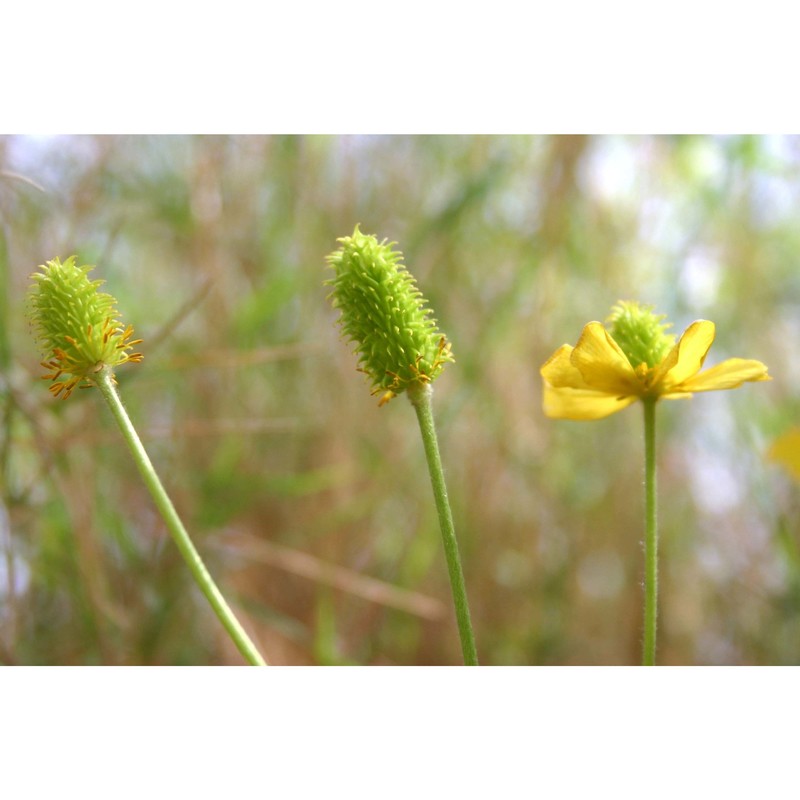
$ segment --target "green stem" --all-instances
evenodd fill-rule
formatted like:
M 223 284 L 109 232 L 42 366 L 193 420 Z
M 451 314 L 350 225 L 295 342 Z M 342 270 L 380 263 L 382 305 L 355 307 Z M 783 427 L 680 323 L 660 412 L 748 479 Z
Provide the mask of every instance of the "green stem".
M 658 539 L 657 516 L 655 414 L 656 399 L 644 399 L 645 461 L 645 580 L 643 661 L 643 666 L 653 666 L 656 662 L 657 598 L 658 594 Z
M 141 475 L 177 546 L 197 583 L 240 652 L 251 665 L 263 667 L 267 664 L 238 621 L 211 577 L 182 523 L 170 499 L 162 485 L 116 390 L 112 372 L 107 366 L 95 378 L 97 385 L 108 404 L 120 428 Z
M 447 563 L 464 661 L 467 666 L 478 666 L 477 652 L 471 623 L 464 579 L 451 511 L 449 503 L 433 417 L 431 400 L 432 388 L 426 384 L 419 383 L 408 388 L 408 396 L 417 413 L 434 495 Z

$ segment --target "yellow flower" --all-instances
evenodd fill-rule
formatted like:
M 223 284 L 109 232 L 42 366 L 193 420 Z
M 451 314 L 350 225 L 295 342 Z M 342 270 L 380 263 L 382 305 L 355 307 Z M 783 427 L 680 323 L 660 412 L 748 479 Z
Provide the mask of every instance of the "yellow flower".
M 795 480 L 800 481 L 800 428 L 792 428 L 774 440 L 767 453 L 769 459 L 778 463 L 786 469 Z
M 600 419 L 625 408 L 639 399 L 677 399 L 691 396 L 695 392 L 736 388 L 744 382 L 772 380 L 761 361 L 733 358 L 700 372 L 715 335 L 715 323 L 705 320 L 694 321 L 685 331 L 678 342 L 664 332 L 663 318 L 652 313 L 652 308 L 632 302 L 619 302 L 609 319 L 611 331 L 598 322 L 591 322 L 586 325 L 576 346 L 562 345 L 541 368 L 544 385 L 543 409 L 548 417 L 578 420 Z

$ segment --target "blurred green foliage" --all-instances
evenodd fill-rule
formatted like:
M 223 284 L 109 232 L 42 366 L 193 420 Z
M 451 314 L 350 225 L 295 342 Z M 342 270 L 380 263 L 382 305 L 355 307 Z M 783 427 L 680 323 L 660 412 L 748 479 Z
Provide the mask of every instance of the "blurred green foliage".
M 800 225 L 800 140 L 793 137 L 484 137 L 480 136 L 0 137 L 0 662 L 11 664 L 232 664 L 241 662 L 172 547 L 98 394 L 90 390 L 56 402 L 47 393 L 22 307 L 31 271 L 56 255 L 94 264 L 143 342 L 144 364 L 119 369 L 122 396 L 173 499 L 211 570 L 270 661 L 280 664 L 456 664 L 461 659 L 436 517 L 413 412 L 403 396 L 378 409 L 326 302 L 324 257 L 355 227 L 398 242 L 457 359 L 436 383 L 434 405 L 480 653 L 485 664 L 630 664 L 640 659 L 643 424 L 639 405 L 598 423 L 548 421 L 541 412 L 540 364 L 563 342 L 574 344 L 585 322 L 605 319 L 617 299 L 637 299 L 668 315 L 678 334 L 695 318 L 711 318 L 718 330 L 707 364 L 735 355 L 767 362 L 774 382 L 660 405 L 661 628 L 659 661 L 666 664 L 795 664 L 800 662 L 800 489 L 762 456 L 772 439 L 797 421 L 800 404 Z

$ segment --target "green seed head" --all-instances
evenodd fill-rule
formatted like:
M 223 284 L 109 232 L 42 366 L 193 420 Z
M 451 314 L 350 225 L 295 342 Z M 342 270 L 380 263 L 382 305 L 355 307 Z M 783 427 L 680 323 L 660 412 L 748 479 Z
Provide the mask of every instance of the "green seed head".
M 634 301 L 619 301 L 614 307 L 608 321 L 611 325 L 610 331 L 613 338 L 625 354 L 635 369 L 645 363 L 648 368 L 652 368 L 661 362 L 675 343 L 675 336 L 665 332 L 672 325 L 661 323 L 666 315 L 656 315 L 653 311 L 653 306 L 644 306 Z
M 54 381 L 49 389 L 56 397 L 63 393 L 65 400 L 82 380 L 85 385 L 93 385 L 92 377 L 105 367 L 113 368 L 126 362 L 139 362 L 143 357 L 140 353 L 127 352 L 142 340 L 130 340 L 134 330 L 131 326 L 123 327 L 117 318 L 119 314 L 115 297 L 97 290 L 105 282 L 101 280 L 90 281 L 88 275 L 93 266 L 76 266 L 76 256 L 71 256 L 63 264 L 56 258 L 39 267 L 42 271 L 33 274 L 28 299 L 28 314 L 45 357 L 41 365 L 49 371 L 42 379 Z
M 383 393 L 382 404 L 414 384 L 428 384 L 439 375 L 447 362 L 453 362 L 449 344 L 438 328 L 414 279 L 402 263 L 402 253 L 392 249 L 395 243 L 379 242 L 375 236 L 362 234 L 357 225 L 352 236 L 340 238 L 341 247 L 326 257 L 336 275 L 325 283 L 333 287 L 330 298 L 334 307 L 340 310 L 339 324 L 345 336 L 356 344 L 360 370 L 367 374 L 373 385 L 373 394 Z

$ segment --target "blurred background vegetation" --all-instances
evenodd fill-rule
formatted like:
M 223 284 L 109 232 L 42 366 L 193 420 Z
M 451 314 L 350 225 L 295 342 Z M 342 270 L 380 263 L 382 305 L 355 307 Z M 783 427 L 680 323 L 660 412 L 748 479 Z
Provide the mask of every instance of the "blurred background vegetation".
M 669 315 L 678 334 L 697 317 L 715 320 L 718 334 L 707 364 L 736 356 L 766 361 L 774 381 L 660 405 L 661 664 L 800 664 L 800 488 L 764 455 L 772 440 L 796 422 L 800 408 L 800 139 L 779 137 L 272 136 L 50 137 L 5 136 L 0 141 L 0 658 L 4 664 L 238 664 L 242 661 L 189 577 L 97 392 L 82 390 L 63 403 L 48 394 L 22 307 L 31 272 L 46 260 L 76 253 L 118 298 L 124 321 L 134 324 L 146 361 L 118 370 L 124 400 L 170 493 L 212 572 L 269 660 L 276 664 L 458 664 L 460 651 L 434 506 L 413 410 L 403 396 L 378 409 L 326 302 L 324 257 L 355 227 L 398 242 L 457 358 L 436 383 L 434 405 L 482 663 L 507 665 L 634 664 L 640 660 L 643 442 L 640 406 L 592 424 L 549 420 L 542 415 L 539 367 L 561 343 L 575 343 L 585 322 L 605 319 L 617 299 L 638 299 Z

